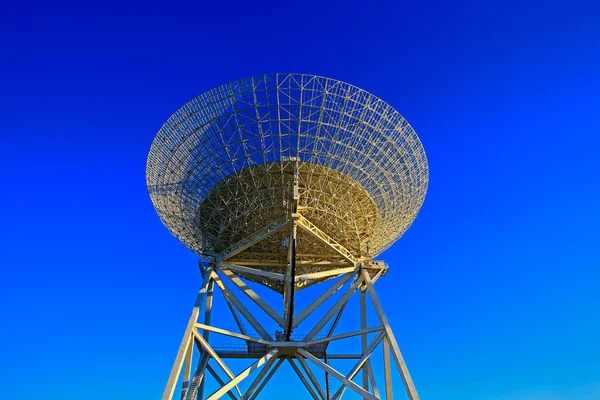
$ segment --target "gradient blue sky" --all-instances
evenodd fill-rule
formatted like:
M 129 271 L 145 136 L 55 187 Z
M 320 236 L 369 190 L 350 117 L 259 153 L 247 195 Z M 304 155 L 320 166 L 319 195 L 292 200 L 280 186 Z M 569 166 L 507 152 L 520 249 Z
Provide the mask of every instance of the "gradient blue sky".
M 220 83 L 243 76 L 269 72 L 302 72 L 328 76 L 355 84 L 386 100 L 403 114 L 421 137 L 430 162 L 430 186 L 423 209 L 408 233 L 383 255 L 392 269 L 377 285 L 423 400 L 600 400 L 600 259 L 598 226 L 600 221 L 599 117 L 600 95 L 600 9 L 591 2 L 515 1 L 465 2 L 202 2 L 164 5 L 154 2 L 85 5 L 9 1 L 0 7 L 0 172 L 2 180 L 0 246 L 2 273 L 0 281 L 0 384 L 4 399 L 152 399 L 160 395 L 200 282 L 195 259 L 158 221 L 145 188 L 145 159 L 154 134 L 169 115 L 188 99 Z

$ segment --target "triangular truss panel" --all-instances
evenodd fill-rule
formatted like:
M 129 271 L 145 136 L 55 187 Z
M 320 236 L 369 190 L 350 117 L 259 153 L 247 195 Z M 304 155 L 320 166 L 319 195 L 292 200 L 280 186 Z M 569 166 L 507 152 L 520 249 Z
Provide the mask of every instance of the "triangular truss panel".
M 342 292 L 305 334 L 292 336 L 292 340 L 285 340 L 284 329 L 268 332 L 256 313 L 250 312 L 246 303 L 252 302 L 262 310 L 264 315 L 276 324 L 285 325 L 283 318 L 229 270 L 211 266 L 203 270 L 204 281 L 166 390 L 163 399 L 172 399 L 180 373 L 183 379 L 181 395 L 183 399 L 216 399 L 224 397 L 243 399 L 256 398 L 282 363 L 290 365 L 312 398 L 319 399 L 339 399 L 347 391 L 367 399 L 393 399 L 392 368 L 397 367 L 410 400 L 418 398 L 406 366 L 372 284 L 383 274 L 363 267 L 337 278 L 344 284 L 338 286 Z M 236 322 L 237 329 L 226 329 L 210 324 L 213 301 L 220 297 L 225 300 Z M 294 318 L 303 319 L 323 305 L 326 298 L 319 298 L 295 314 Z M 246 367 L 235 372 L 228 365 L 228 359 L 246 359 Z M 204 393 L 203 383 L 206 379 L 214 379 L 217 389 L 210 393 Z M 197 346 L 199 358 L 192 369 L 192 353 L 189 346 Z M 358 298 L 359 307 L 343 311 L 351 298 Z M 251 290 L 244 301 L 235 295 L 234 290 Z M 374 363 L 381 364 L 383 373 L 376 377 L 373 367 Z M 359 328 L 343 322 L 344 318 L 360 322 Z M 367 311 L 373 311 L 369 319 Z M 224 344 L 223 337 L 230 339 Z M 183 372 L 180 367 L 185 364 Z

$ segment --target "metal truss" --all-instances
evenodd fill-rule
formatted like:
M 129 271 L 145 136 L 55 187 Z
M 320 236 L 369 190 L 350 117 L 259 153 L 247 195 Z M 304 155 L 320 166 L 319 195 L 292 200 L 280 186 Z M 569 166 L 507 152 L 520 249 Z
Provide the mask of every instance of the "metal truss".
M 402 235 L 414 220 L 423 202 L 428 183 L 428 165 L 421 142 L 410 125 L 397 111 L 377 97 L 352 85 L 329 78 L 304 74 L 274 74 L 249 77 L 224 84 L 202 93 L 177 110 L 162 126 L 152 144 L 147 162 L 146 177 L 151 199 L 162 221 L 184 244 L 201 256 L 213 254 L 227 255 L 227 250 L 263 227 L 275 224 L 292 208 L 293 179 L 297 181 L 298 211 L 321 230 L 317 232 L 307 224 L 300 224 L 307 232 L 327 237 L 347 249 L 350 253 L 339 254 L 352 263 L 354 258 L 378 255 Z M 306 253 L 320 242 L 298 235 L 298 253 Z M 280 239 L 262 244 L 271 253 L 282 253 Z
M 382 275 L 381 271 L 374 274 L 366 268 L 359 266 L 350 272 L 341 273 L 335 285 L 294 317 L 294 326 L 298 325 L 319 308 L 339 290 L 344 292 L 331 308 L 327 310 L 306 336 L 299 340 L 282 340 L 282 336 L 273 338 L 252 313 L 244 306 L 244 302 L 234 294 L 232 287 L 241 290 L 245 296 L 281 327 L 286 327 L 283 318 L 229 270 L 226 265 L 217 266 L 213 265 L 204 270 L 204 279 L 189 321 L 165 390 L 162 399 L 167 400 L 173 399 L 179 376 L 183 375 L 181 399 L 205 399 L 214 400 L 227 396 L 233 399 L 255 399 L 283 362 L 290 364 L 313 399 L 324 400 L 340 399 L 346 390 L 354 391 L 365 399 L 393 399 L 391 357 L 401 377 L 409 399 L 414 400 L 419 398 L 397 343 L 373 286 L 373 281 Z M 212 308 L 212 289 L 217 287 L 251 327 L 258 333 L 258 337 L 242 331 L 236 332 L 200 322 L 200 312 L 204 302 L 204 321 L 210 321 Z M 355 295 L 360 296 L 361 330 L 334 334 L 338 319 L 333 320 L 335 325 L 326 332 L 324 337 L 315 338 L 331 320 L 344 309 L 350 298 Z M 327 347 L 330 343 L 352 337 L 361 337 L 362 345 L 359 354 L 328 354 Z M 209 344 L 209 333 L 239 339 L 246 349 L 243 353 L 238 350 L 233 354 L 225 349 L 217 349 Z M 383 350 L 383 384 L 380 391 L 371 365 L 376 362 L 371 356 L 380 345 Z M 329 386 L 316 376 L 310 367 L 309 362 L 342 384 L 333 394 L 324 386 Z M 353 359 L 357 362 L 350 371 L 343 373 L 333 368 L 325 359 Z M 255 359 L 244 369 L 235 375 L 228 366 L 226 360 L 232 358 Z M 209 373 L 221 387 L 212 393 L 203 393 L 202 385 Z M 370 297 L 378 321 L 375 326 L 367 327 L 367 297 Z M 192 349 L 195 344 L 201 355 L 192 374 Z M 246 390 L 242 392 L 239 383 L 255 375 Z M 355 378 L 362 373 L 362 382 L 355 382 Z M 208 360 L 213 360 L 215 367 L 209 364 Z M 369 334 L 376 335 L 369 341 Z
M 284 362 L 296 373 L 313 399 L 339 399 L 349 389 L 365 399 L 392 399 L 392 367 L 398 371 L 410 400 L 419 399 L 373 285 L 389 269 L 383 261 L 372 260 L 406 231 L 421 208 L 428 184 L 428 164 L 420 140 L 405 119 L 384 101 L 354 86 L 328 78 L 301 74 L 277 74 L 256 76 L 234 81 L 207 91 L 184 105 L 163 125 L 154 140 L 148 158 L 146 173 L 149 194 L 161 220 L 178 239 L 208 262 L 202 269 L 204 279 L 162 398 L 172 400 L 178 381 L 182 380 L 182 399 L 255 399 Z M 360 329 L 352 332 L 335 332 L 351 298 L 360 295 Z M 214 294 L 219 294 L 232 315 L 237 330 L 220 328 L 211 322 Z M 326 281 L 330 284 L 305 308 L 297 309 L 297 293 Z M 360 347 L 346 354 L 328 350 L 331 343 L 354 337 L 362 339 Z M 282 303 L 275 306 L 248 285 L 253 281 L 282 295 Z M 378 387 L 374 371 L 375 350 L 382 348 L 383 384 Z M 241 347 L 223 349 L 208 339 L 217 336 L 238 340 Z M 344 373 L 333 368 L 329 359 L 355 360 L 355 366 Z M 241 371 L 233 373 L 229 359 L 248 359 L 251 363 Z M 367 325 L 367 299 L 375 310 L 377 326 Z M 205 394 L 208 376 L 217 382 L 218 390 Z M 310 367 L 320 370 L 326 377 L 324 384 Z M 330 379 L 342 384 L 336 392 L 331 390 Z M 194 368 L 191 361 L 194 353 L 200 354 Z M 300 327 L 308 329 L 302 336 L 294 332 Z

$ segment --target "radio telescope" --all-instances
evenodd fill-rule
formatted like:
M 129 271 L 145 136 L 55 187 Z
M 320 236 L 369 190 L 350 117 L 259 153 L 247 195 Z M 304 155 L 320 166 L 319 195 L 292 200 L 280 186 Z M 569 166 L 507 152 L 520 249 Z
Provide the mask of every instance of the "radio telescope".
M 338 399 L 349 389 L 365 399 L 393 399 L 392 374 L 399 373 L 409 400 L 419 398 L 373 284 L 389 270 L 385 262 L 373 259 L 404 234 L 416 216 L 424 200 L 428 182 L 428 166 L 423 146 L 411 126 L 399 113 L 379 98 L 350 84 L 323 77 L 303 74 L 275 74 L 249 77 L 215 87 L 188 101 L 163 124 L 153 142 L 148 156 L 146 176 L 151 200 L 165 226 L 187 247 L 200 256 L 203 281 L 162 398 L 172 400 L 178 382 L 182 380 L 182 399 L 257 398 L 281 364 L 289 363 L 314 399 Z M 239 328 L 232 331 L 212 324 L 213 295 L 220 291 Z M 360 329 L 347 332 L 336 332 L 341 316 L 351 313 L 346 306 L 356 292 L 361 302 L 354 319 L 360 322 Z M 361 340 L 354 353 L 340 354 L 331 350 L 332 344 L 351 338 Z M 319 294 L 303 308 L 299 308 L 298 295 L 309 286 Z M 225 361 L 233 358 L 250 359 L 251 365 L 236 374 Z M 351 370 L 343 374 L 330 364 L 339 358 L 356 362 Z M 376 348 L 382 362 L 383 385 L 377 386 L 374 370 Z M 215 346 L 214 337 L 240 340 L 238 347 Z M 205 383 L 210 375 L 218 382 L 215 391 L 205 394 Z M 378 322 L 371 327 L 367 322 L 367 298 Z M 195 369 L 191 363 L 194 350 L 200 355 Z M 271 293 L 271 301 L 258 294 L 261 289 Z M 272 299 L 272 290 L 280 294 L 277 304 Z M 272 331 L 263 320 L 277 327 Z M 334 392 L 332 380 L 340 387 Z M 353 381 L 360 373 L 362 382 Z

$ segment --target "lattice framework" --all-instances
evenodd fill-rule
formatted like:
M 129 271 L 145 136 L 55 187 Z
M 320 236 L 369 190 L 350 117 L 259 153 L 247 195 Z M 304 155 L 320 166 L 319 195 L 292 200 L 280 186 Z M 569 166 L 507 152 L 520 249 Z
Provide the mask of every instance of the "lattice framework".
M 310 210 L 311 218 L 329 234 L 335 236 L 358 256 L 376 256 L 404 233 L 416 216 L 423 201 L 427 186 L 428 174 L 426 157 L 417 135 L 402 116 L 382 100 L 352 85 L 320 76 L 293 74 L 276 74 L 250 77 L 230 82 L 207 91 L 185 104 L 162 126 L 151 147 L 147 167 L 147 181 L 152 200 L 163 222 L 181 241 L 198 254 L 215 253 L 246 236 L 258 227 L 289 212 L 294 168 L 299 171 L 300 189 L 299 207 Z M 351 195 L 347 190 L 349 186 L 363 192 L 362 196 Z M 361 203 L 371 208 L 367 213 Z
M 203 386 L 209 373 L 221 387 L 207 398 L 215 400 L 222 397 L 254 399 L 283 361 L 288 361 L 314 399 L 339 399 L 347 388 L 370 400 L 383 398 L 376 384 L 370 358 L 376 346 L 384 346 L 385 398 L 392 399 L 390 353 L 394 359 L 410 400 L 419 398 L 372 284 L 387 272 L 387 264 L 372 259 L 388 247 L 407 230 L 420 209 L 427 189 L 428 172 L 427 161 L 420 141 L 408 123 L 396 111 L 377 97 L 346 83 L 312 75 L 280 74 L 250 77 L 218 86 L 187 102 L 163 125 L 152 144 L 147 165 L 147 185 L 154 205 L 163 223 L 187 246 L 208 261 L 201 290 L 184 335 L 162 399 L 171 400 L 183 367 L 182 399 L 203 398 Z M 239 328 L 239 333 L 211 325 L 212 293 L 216 286 L 221 292 Z M 353 293 L 360 292 L 361 330 L 333 335 L 340 317 Z M 349 286 L 304 337 L 296 338 L 292 333 L 304 320 L 345 285 Z M 233 293 L 226 281 L 239 289 L 276 323 L 279 329 L 273 336 Z M 303 310 L 294 310 L 296 292 L 328 280 L 338 280 Z M 329 342 L 360 335 L 362 344 L 360 354 L 331 354 L 326 350 Z M 208 341 L 210 332 L 244 340 L 244 354 L 231 354 Z M 239 278 L 261 284 L 284 295 L 281 309 L 268 304 Z M 336 393 L 325 392 L 306 364 L 310 361 L 331 376 L 343 383 Z M 345 376 L 326 363 L 328 356 L 359 360 L 353 369 Z M 254 358 L 258 360 L 236 376 L 231 372 L 224 358 Z M 368 292 L 381 325 L 368 329 L 366 322 L 366 301 Z M 237 385 L 260 367 L 264 366 L 244 395 Z M 195 342 L 201 356 L 192 374 L 192 349 Z M 242 325 L 245 319 L 259 337 L 250 336 Z M 206 297 L 204 323 L 197 322 Z M 212 359 L 226 375 L 225 379 L 209 363 Z M 362 371 L 362 386 L 352 381 Z M 377 334 L 369 344 L 368 334 Z M 326 334 L 324 339 L 315 338 L 320 333 Z

